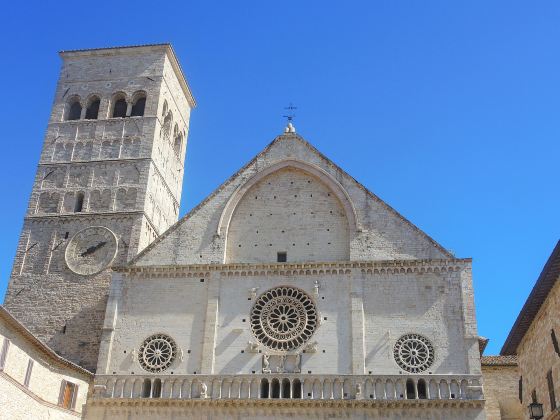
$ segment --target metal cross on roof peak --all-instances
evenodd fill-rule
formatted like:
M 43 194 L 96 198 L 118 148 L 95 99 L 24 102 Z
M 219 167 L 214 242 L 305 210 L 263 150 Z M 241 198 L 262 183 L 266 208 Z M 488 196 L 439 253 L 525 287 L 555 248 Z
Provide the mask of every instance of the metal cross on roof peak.
M 296 116 L 293 111 L 297 109 L 298 108 L 291 103 L 287 107 L 283 108 L 288 111 L 288 115 L 285 115 L 282 117 L 287 118 L 288 123 L 293 121 L 293 118 Z

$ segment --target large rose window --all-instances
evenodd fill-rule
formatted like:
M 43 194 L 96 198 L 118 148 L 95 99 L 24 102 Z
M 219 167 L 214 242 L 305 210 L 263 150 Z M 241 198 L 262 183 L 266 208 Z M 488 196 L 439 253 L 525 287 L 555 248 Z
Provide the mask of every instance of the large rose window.
M 318 317 L 316 307 L 312 299 L 300 289 L 289 287 L 277 287 L 266 292 L 259 296 L 252 309 L 250 318 L 252 331 L 255 336 L 263 345 L 272 350 L 287 351 L 300 347 L 312 336 L 318 325 Z

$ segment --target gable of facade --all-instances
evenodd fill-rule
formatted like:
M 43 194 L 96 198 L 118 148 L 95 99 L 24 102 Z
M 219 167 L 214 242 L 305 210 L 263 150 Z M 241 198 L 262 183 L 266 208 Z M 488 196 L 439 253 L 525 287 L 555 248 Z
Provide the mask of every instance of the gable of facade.
M 452 259 L 451 254 L 333 163 L 297 134 L 285 133 L 277 138 L 250 162 L 223 184 L 206 199 L 132 261 L 135 266 L 277 262 L 278 253 L 285 253 L 287 262 L 416 259 Z

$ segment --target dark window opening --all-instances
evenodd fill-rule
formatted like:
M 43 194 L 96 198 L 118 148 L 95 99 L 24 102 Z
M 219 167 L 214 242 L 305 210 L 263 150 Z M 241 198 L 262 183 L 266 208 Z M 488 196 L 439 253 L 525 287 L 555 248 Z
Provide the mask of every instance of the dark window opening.
M 271 398 L 280 398 L 280 384 L 278 379 L 273 379 L 272 382 L 272 387 Z
M 83 193 L 79 192 L 76 197 L 75 205 L 74 208 L 74 212 L 81 212 L 83 207 L 84 195 Z
M 293 383 L 292 399 L 293 398 L 302 398 L 302 385 L 300 380 L 299 379 L 295 379 Z
M 142 398 L 149 398 L 151 394 L 151 383 L 150 379 L 145 379 L 142 386 L 142 394 L 141 392 Z
M 518 396 L 520 403 L 523 403 L 523 378 L 522 375 L 519 379 L 518 386 Z
M 282 398 L 290 398 L 290 393 L 291 385 L 289 379 L 285 378 L 282 382 Z
M 287 252 L 278 252 L 277 255 L 277 262 L 287 262 Z
M 551 337 L 555 352 L 556 352 L 559 357 L 560 355 L 560 349 L 557 338 L 555 334 L 555 330 L 553 329 L 551 329 Z
M 269 394 L 269 383 L 267 379 L 263 379 L 261 382 L 260 393 L 260 397 L 263 398 L 268 398 Z
M 531 394 L 532 403 L 537 403 L 537 397 L 536 390 L 534 389 Z
M 420 379 L 418 382 L 417 386 L 418 392 L 418 398 L 421 399 L 425 399 L 427 398 L 426 383 L 424 380 Z
M 67 327 L 65 324 L 62 329 L 62 334 L 66 334 L 66 331 Z
M 412 380 L 410 379 L 409 378 L 406 382 L 406 398 L 409 399 L 415 399 L 415 395 L 414 384 Z
M 112 118 L 122 118 L 126 117 L 127 107 L 127 103 L 125 99 L 121 98 L 116 101 L 114 105 Z
M 143 116 L 144 114 L 146 99 L 147 98 L 143 97 L 141 98 L 140 98 L 134 103 L 132 107 L 131 116 Z
M 549 396 L 550 401 L 551 411 L 554 411 L 557 407 L 555 395 L 554 386 L 552 374 L 552 370 L 549 370 L 547 374 L 547 381 Z
M 86 113 L 85 118 L 88 119 L 97 119 L 98 117 L 99 110 L 100 104 L 100 99 L 93 99 L 89 104 L 86 110 Z
M 77 100 L 70 105 L 70 107 L 67 120 L 79 120 L 81 116 L 82 106 Z
M 64 238 L 67 239 L 68 239 L 69 235 L 69 232 L 65 232 L 65 234 Z
M 154 380 L 152 394 L 152 398 L 160 398 L 161 396 L 161 391 L 162 387 L 161 378 L 160 380 L 159 378 Z

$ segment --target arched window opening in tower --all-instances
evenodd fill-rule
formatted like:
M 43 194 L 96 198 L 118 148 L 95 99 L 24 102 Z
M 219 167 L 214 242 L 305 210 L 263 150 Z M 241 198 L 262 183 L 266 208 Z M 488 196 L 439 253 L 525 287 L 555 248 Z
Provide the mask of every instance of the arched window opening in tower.
M 76 199 L 74 208 L 74 212 L 82 212 L 84 198 L 84 194 L 82 192 L 78 192 L 76 196 Z
M 132 108 L 131 116 L 142 116 L 144 115 L 146 100 L 146 96 L 142 94 L 142 96 L 138 96 L 133 105 Z
M 183 138 L 181 133 L 178 129 L 178 127 L 176 123 L 174 130 L 174 152 L 178 155 L 179 155 L 182 149 L 182 144 Z
M 67 120 L 79 120 L 81 116 L 82 107 L 78 99 L 75 99 L 74 101 L 70 103 L 69 109 L 67 117 Z
M 121 98 L 116 99 L 114 103 L 112 117 L 115 118 L 122 118 L 126 117 L 127 107 L 127 103 L 125 99 L 121 97 Z
M 85 118 L 88 119 L 93 120 L 98 118 L 99 109 L 100 105 L 100 99 L 97 97 L 92 97 L 89 101 L 88 105 L 86 109 L 86 113 Z

